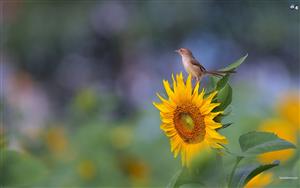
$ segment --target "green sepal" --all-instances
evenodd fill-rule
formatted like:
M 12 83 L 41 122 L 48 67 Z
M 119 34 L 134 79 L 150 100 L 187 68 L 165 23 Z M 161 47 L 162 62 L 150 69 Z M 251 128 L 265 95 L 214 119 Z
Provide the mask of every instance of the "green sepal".
M 222 124 L 222 127 L 221 127 L 215 130 L 217 130 L 224 129 L 232 125 L 234 123 L 230 122 L 232 123 L 228 123 Z

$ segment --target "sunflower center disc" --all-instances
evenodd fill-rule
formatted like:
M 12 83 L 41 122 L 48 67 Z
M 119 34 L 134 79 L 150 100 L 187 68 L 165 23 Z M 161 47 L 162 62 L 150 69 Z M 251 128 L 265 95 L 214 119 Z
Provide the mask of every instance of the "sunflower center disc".
M 181 113 L 180 116 L 182 117 L 180 117 L 182 125 L 184 128 L 190 131 L 192 131 L 194 128 L 195 127 L 194 122 L 191 116 L 187 113 Z
M 205 127 L 204 118 L 201 114 L 198 108 L 192 104 L 183 104 L 185 105 L 178 106 L 176 110 L 175 109 L 174 117 L 173 121 L 174 121 L 175 128 L 181 138 L 187 143 L 197 143 L 201 142 L 204 138 L 205 134 Z

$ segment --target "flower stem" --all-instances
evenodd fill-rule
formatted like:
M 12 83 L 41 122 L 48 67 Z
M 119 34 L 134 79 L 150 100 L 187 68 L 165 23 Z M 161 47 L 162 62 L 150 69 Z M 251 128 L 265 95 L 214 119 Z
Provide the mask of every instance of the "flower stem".
M 238 156 L 236 160 L 235 165 L 234 165 L 231 173 L 229 178 L 228 187 L 231 187 L 232 182 L 234 174 L 239 163 L 244 157 L 240 156 Z

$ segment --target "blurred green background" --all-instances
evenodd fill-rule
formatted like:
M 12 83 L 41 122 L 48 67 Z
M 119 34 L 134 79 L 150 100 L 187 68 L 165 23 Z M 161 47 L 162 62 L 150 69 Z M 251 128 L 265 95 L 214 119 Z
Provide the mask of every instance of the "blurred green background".
M 180 167 L 180 159 L 174 159 L 171 152 L 168 139 L 159 128 L 160 124 L 159 112 L 152 106 L 152 101 L 157 101 L 155 92 L 163 92 L 162 79 L 170 79 L 172 73 L 183 71 L 180 58 L 173 50 L 183 47 L 191 49 L 196 57 L 208 69 L 219 69 L 248 53 L 248 58 L 232 78 L 233 94 L 232 113 L 225 121 L 235 123 L 222 132 L 230 141 L 228 148 L 238 151 L 238 136 L 251 130 L 255 130 L 267 119 L 289 119 L 297 134 L 290 141 L 297 145 L 299 134 L 299 75 L 300 71 L 299 46 L 299 11 L 289 7 L 300 1 L 166 1 L 41 1 L 4 0 L 0 2 L 1 10 L 0 32 L 1 36 L 0 62 L 1 66 L 1 137 L 0 184 L 6 186 L 40 186 L 65 187 L 69 186 L 84 187 L 88 186 L 113 187 L 165 187 L 173 175 Z M 298 176 L 300 164 L 297 154 L 292 154 L 286 163 L 274 169 L 274 182 L 269 186 L 290 187 L 299 185 L 297 180 L 280 180 L 278 176 Z M 226 155 L 226 170 L 230 171 L 233 159 Z M 292 99 L 290 107 L 284 107 L 288 99 Z

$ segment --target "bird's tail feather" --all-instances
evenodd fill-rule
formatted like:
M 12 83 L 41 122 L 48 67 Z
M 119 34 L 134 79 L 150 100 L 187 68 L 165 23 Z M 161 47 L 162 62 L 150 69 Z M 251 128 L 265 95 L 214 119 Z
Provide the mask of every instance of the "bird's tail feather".
M 236 71 L 232 70 L 228 71 L 205 71 L 206 74 L 208 74 L 216 76 L 220 76 L 221 77 L 225 75 L 223 74 L 232 73 L 236 73 Z
M 234 70 L 229 70 L 227 71 L 213 71 L 215 72 L 227 74 L 225 73 L 236 73 L 236 71 Z

